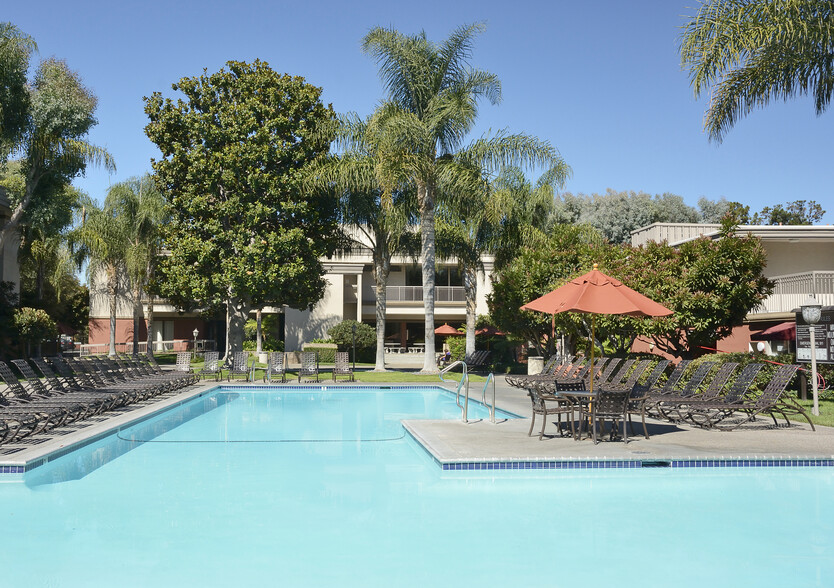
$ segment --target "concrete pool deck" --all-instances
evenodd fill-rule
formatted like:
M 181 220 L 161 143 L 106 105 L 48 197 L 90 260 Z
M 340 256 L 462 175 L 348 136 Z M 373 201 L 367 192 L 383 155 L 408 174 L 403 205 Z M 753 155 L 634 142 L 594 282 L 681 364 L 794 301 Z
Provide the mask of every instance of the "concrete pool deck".
M 602 440 L 597 446 L 590 440 L 576 441 L 569 436 L 559 437 L 552 421 L 547 425 L 545 438 L 539 441 L 537 431 L 528 438 L 530 402 L 523 391 L 508 385 L 503 376 L 496 376 L 496 404 L 498 408 L 523 417 L 516 419 L 499 419 L 495 424 L 481 418 L 464 423 L 459 420 L 410 420 L 404 422 L 406 429 L 444 469 L 458 469 L 458 465 L 515 463 L 524 462 L 543 464 L 613 462 L 653 465 L 679 461 L 689 463 L 702 462 L 706 465 L 732 461 L 789 460 L 793 462 L 834 460 L 834 428 L 818 426 L 815 433 L 806 423 L 792 422 L 791 426 L 774 427 L 771 420 L 765 418 L 735 431 L 712 431 L 660 421 L 649 420 L 649 440 L 638 434 L 629 437 L 629 442 Z M 43 434 L 24 439 L 17 443 L 0 445 L 0 473 L 20 473 L 101 438 L 115 431 L 206 393 L 218 384 L 209 380 L 181 392 L 169 394 Z M 360 371 L 356 384 L 339 383 L 339 385 L 379 385 L 404 386 L 422 385 L 398 382 L 362 384 Z M 480 400 L 483 384 L 474 381 L 470 386 L 470 398 Z M 291 382 L 275 385 L 276 389 L 295 384 Z M 255 386 L 259 384 L 231 383 L 235 385 Z M 642 433 L 638 422 L 635 433 Z

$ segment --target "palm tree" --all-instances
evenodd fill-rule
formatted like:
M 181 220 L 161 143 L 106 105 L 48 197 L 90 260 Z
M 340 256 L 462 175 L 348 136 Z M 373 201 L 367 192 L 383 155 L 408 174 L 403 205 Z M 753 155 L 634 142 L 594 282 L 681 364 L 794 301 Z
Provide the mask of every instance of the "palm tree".
M 407 182 L 415 185 L 420 214 L 421 248 L 425 318 L 425 354 L 424 373 L 435 373 L 434 303 L 435 283 L 435 205 L 444 164 L 449 162 L 475 124 L 479 99 L 486 98 L 493 104 L 500 102 L 501 91 L 499 79 L 493 74 L 472 68 L 469 63 L 474 37 L 485 28 L 481 23 L 457 28 L 448 39 L 439 45 L 429 42 L 424 32 L 414 36 L 403 35 L 392 29 L 374 28 L 363 39 L 363 49 L 377 61 L 388 98 L 373 115 L 370 126 L 378 140 L 379 174 L 387 191 L 392 187 Z M 504 134 L 488 139 L 484 138 L 471 147 L 472 157 L 485 167 L 526 164 L 550 168 L 557 164 L 566 167 L 556 151 L 548 144 L 530 140 L 528 136 Z
M 817 114 L 824 112 L 829 104 L 834 88 L 834 2 L 827 0 L 708 0 L 702 4 L 697 14 L 683 28 L 681 43 L 681 59 L 683 67 L 688 69 L 696 97 L 710 88 L 710 99 L 705 118 L 705 127 L 711 140 L 720 142 L 727 131 L 743 116 L 777 98 L 787 99 L 796 95 L 813 95 Z
M 524 176 L 523 172 L 517 168 L 504 168 L 492 181 L 485 171 L 465 160 L 468 154 L 465 150 L 455 158 L 455 173 L 449 174 L 454 183 L 443 187 L 449 193 L 438 208 L 438 248 L 442 255 L 457 258 L 462 271 L 466 304 L 466 355 L 475 353 L 475 338 L 477 287 L 477 272 L 483 269 L 482 259 L 485 253 L 495 255 L 496 270 L 507 264 L 521 247 L 530 247 L 547 242 L 547 236 L 543 230 L 554 207 L 554 190 L 562 185 L 564 174 L 558 174 L 555 169 L 540 178 L 534 186 Z
M 385 371 L 385 338 L 387 307 L 386 292 L 392 257 L 398 254 L 414 254 L 417 247 L 415 243 L 416 234 L 412 229 L 416 204 L 413 191 L 402 187 L 386 192 L 382 186 L 383 181 L 377 156 L 378 142 L 372 133 L 367 120 L 363 121 L 352 113 L 339 118 L 339 127 L 336 132 L 336 145 L 342 152 L 313 168 L 308 187 L 319 188 L 326 186 L 332 187 L 339 193 L 341 224 L 347 228 L 347 237 L 353 246 L 370 248 L 373 261 L 372 272 L 375 284 L 376 352 L 374 371 Z
M 133 178 L 115 185 L 111 188 L 105 201 L 105 208 L 111 207 L 123 228 L 127 240 L 124 252 L 124 267 L 132 291 L 133 305 L 133 353 L 138 355 L 138 337 L 143 317 L 143 296 L 154 276 L 161 243 L 160 238 L 160 229 L 167 217 L 164 198 L 155 185 L 153 177 L 147 174 L 139 178 Z M 149 303 L 147 331 L 148 350 L 152 353 L 153 298 Z
M 82 214 L 82 223 L 73 236 L 73 241 L 82 247 L 82 255 L 88 259 L 88 280 L 90 284 L 95 284 L 97 275 L 104 274 L 110 313 L 109 328 L 110 332 L 109 345 L 109 355 L 116 355 L 116 318 L 118 294 L 122 288 L 126 271 L 125 263 L 129 232 L 118 212 L 106 198 L 103 207 L 99 207 L 87 197 Z M 95 295 L 91 288 L 91 296 Z

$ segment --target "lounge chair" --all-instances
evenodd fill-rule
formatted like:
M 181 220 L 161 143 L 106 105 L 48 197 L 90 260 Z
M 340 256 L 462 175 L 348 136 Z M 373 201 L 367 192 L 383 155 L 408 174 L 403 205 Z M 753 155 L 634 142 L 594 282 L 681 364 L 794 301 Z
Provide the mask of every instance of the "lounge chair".
M 480 350 L 464 357 L 464 361 L 467 365 L 467 369 L 470 371 L 476 371 L 482 368 L 488 368 L 489 366 L 488 362 L 491 352 L 484 350 Z
M 219 357 L 219 352 L 214 351 L 212 352 L 205 352 L 204 357 L 204 366 L 196 375 L 201 379 L 211 377 L 218 381 L 220 380 L 221 372 Z
M 286 369 L 285 356 L 283 352 L 269 352 L 267 360 L 267 366 L 264 374 L 263 381 L 269 383 L 275 383 L 279 378 L 282 383 L 286 382 Z
M 354 373 L 349 360 L 349 352 L 335 352 L 335 364 L 332 373 L 334 382 L 336 381 L 337 375 L 346 375 L 349 377 L 349 381 L 354 381 Z
M 242 376 L 245 381 L 248 381 L 250 376 L 249 355 L 249 351 L 239 351 L 232 354 L 231 362 L 228 367 L 227 381 L 231 381 L 232 377 L 240 377 Z
M 778 426 L 777 415 L 782 416 L 790 426 L 789 415 L 799 415 L 806 419 L 810 425 L 812 430 L 815 430 L 814 424 L 803 408 L 791 397 L 785 397 L 787 386 L 792 381 L 799 366 L 795 365 L 782 365 L 777 368 L 769 382 L 759 396 L 724 408 L 720 419 L 709 420 L 709 426 L 726 430 L 732 430 L 754 420 L 758 415 L 767 414 L 773 419 L 774 425 Z M 741 413 L 746 416 L 728 426 L 720 424 L 733 413 Z
M 679 397 L 666 398 L 661 402 L 655 405 L 656 411 L 665 419 L 677 422 L 684 420 L 686 413 L 685 407 L 693 401 L 713 400 L 718 397 L 724 388 L 731 375 L 738 366 L 738 362 L 726 362 L 721 365 L 705 389 L 701 393 L 697 394 L 689 393 L 688 385 L 682 392 Z
M 301 365 L 298 374 L 298 381 L 301 382 L 303 377 L 314 378 L 317 383 L 319 380 L 318 352 L 301 352 Z
M 689 401 L 684 417 L 689 421 L 698 426 L 710 427 L 734 413 L 737 405 L 742 404 L 753 385 L 756 377 L 764 366 L 760 362 L 746 365 L 737 376 L 723 396 L 719 398 L 709 399 L 696 398 Z

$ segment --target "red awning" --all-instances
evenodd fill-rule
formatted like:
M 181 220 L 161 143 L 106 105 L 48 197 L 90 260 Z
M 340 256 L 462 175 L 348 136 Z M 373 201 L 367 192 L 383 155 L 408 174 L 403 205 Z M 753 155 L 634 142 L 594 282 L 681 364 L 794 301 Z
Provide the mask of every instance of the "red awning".
M 784 322 L 768 328 L 758 333 L 751 334 L 751 340 L 758 341 L 771 341 L 775 340 L 784 341 L 791 341 L 796 339 L 796 323 L 792 321 L 788 322 Z

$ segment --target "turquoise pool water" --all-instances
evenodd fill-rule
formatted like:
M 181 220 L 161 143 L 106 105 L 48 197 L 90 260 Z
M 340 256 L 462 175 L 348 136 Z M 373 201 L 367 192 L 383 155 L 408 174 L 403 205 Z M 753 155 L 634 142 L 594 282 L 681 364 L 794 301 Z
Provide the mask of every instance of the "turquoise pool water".
M 459 418 L 453 395 L 433 389 L 405 391 L 297 392 L 279 388 L 277 392 L 232 390 L 195 400 L 177 411 L 122 432 L 120 437 L 104 440 L 28 473 L 23 481 L 0 484 L 0 522 L 5 536 L 0 553 L 0 586 L 492 586 L 634 584 L 648 586 L 831 586 L 834 582 L 834 472 L 829 468 L 753 468 L 747 469 L 494 472 L 444 472 L 404 432 L 398 421 L 408 418 Z M 484 408 L 470 405 L 472 419 Z

